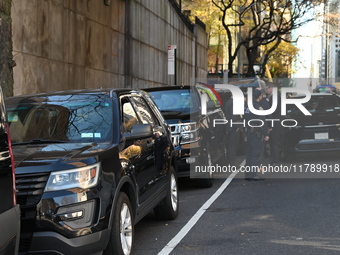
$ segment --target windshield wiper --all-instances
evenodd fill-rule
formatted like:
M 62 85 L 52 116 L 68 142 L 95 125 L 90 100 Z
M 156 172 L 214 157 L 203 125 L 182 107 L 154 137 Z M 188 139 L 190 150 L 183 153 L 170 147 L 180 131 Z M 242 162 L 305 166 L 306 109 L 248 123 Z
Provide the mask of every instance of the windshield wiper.
M 16 142 L 18 143 L 13 142 L 12 145 L 17 145 L 34 144 L 44 144 L 61 143 L 66 143 L 70 141 L 53 140 L 48 140 L 38 139 L 34 139 L 29 141 L 23 142 Z
M 172 111 L 168 110 L 170 111 L 166 110 L 161 110 L 161 113 L 167 115 L 179 115 L 184 113 L 186 112 L 180 111 Z

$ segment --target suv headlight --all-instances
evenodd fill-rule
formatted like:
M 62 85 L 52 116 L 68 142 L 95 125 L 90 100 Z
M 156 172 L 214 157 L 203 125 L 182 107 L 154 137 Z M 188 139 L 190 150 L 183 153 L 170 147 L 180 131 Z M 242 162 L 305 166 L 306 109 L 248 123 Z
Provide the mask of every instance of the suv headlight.
M 182 124 L 181 127 L 181 132 L 189 132 L 194 131 L 198 129 L 198 125 L 195 123 L 189 123 L 187 124 Z
M 78 188 L 85 189 L 90 188 L 97 185 L 99 172 L 99 164 L 95 164 L 90 166 L 79 168 L 68 170 L 56 171 L 51 173 L 45 188 L 45 192 L 70 189 L 73 188 Z
M 180 145 L 196 142 L 200 139 L 199 138 L 198 132 L 199 126 L 196 122 L 191 122 L 193 123 L 182 124 L 181 129 Z

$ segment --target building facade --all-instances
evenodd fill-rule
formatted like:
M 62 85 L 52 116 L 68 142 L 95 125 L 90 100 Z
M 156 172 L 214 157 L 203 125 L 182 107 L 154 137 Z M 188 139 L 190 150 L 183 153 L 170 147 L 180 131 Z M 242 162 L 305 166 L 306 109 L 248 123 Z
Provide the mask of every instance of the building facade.
M 322 40 L 322 58 L 320 62 L 320 83 L 327 84 L 334 84 L 340 82 L 340 45 L 339 36 L 340 32 L 339 21 L 339 17 L 340 13 L 339 4 L 337 0 L 330 0 L 325 3 L 324 9 L 323 35 Z
M 72 89 L 108 87 L 123 87 L 142 88 L 154 86 L 177 84 L 189 84 L 196 77 L 206 77 L 207 53 L 207 34 L 202 26 L 188 22 L 183 15 L 176 0 L 76 0 L 32 0 L 28 1 L 12 0 L 13 55 L 16 65 L 14 69 L 14 95 L 37 93 L 41 92 Z M 169 60 L 168 45 L 176 45 L 176 75 L 168 75 L 168 64 Z

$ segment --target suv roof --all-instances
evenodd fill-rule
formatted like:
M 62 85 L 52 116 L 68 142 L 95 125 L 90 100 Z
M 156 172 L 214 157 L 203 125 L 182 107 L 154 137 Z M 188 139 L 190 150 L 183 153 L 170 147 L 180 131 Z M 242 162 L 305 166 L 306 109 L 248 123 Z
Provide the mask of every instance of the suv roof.
M 142 91 L 138 89 L 117 88 L 116 88 L 100 88 L 96 89 L 87 89 L 71 90 L 67 90 L 50 92 L 46 92 L 34 94 L 26 95 L 19 95 L 14 98 L 18 98 L 22 97 L 23 98 L 43 96 L 63 95 L 78 94 L 84 93 L 95 94 L 106 94 L 111 93 L 108 95 L 112 96 L 112 93 L 121 94 L 122 94 L 130 92 L 142 93 Z
M 320 92 L 322 93 L 311 93 L 312 98 L 313 97 L 328 96 L 335 96 L 339 97 L 340 96 L 334 93 Z M 290 96 L 294 98 L 305 97 L 305 95 L 299 94 L 295 95 Z
M 172 85 L 168 86 L 154 87 L 147 88 L 143 90 L 150 91 L 168 90 L 172 90 L 185 89 L 189 89 L 193 87 L 193 85 Z

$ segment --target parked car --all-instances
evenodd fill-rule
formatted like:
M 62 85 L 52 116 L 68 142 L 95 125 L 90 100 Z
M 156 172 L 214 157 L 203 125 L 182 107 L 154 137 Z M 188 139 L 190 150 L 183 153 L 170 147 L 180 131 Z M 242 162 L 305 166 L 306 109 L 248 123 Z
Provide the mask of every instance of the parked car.
M 213 184 L 213 175 L 211 171 L 204 172 L 196 175 L 195 166 L 209 166 L 216 164 L 224 165 L 226 161 L 226 130 L 225 125 L 214 125 L 214 120 L 226 118 L 220 106 L 222 102 L 214 90 L 208 86 L 201 84 L 197 84 L 193 86 L 173 86 L 149 88 L 145 89 L 153 98 L 171 129 L 173 144 L 175 148 L 179 177 L 191 177 L 196 178 L 197 182 L 200 187 L 211 187 Z
M 20 251 L 24 252 L 46 254 L 100 254 L 104 249 L 106 254 L 132 254 L 134 245 L 134 225 L 153 209 L 158 219 L 173 219 L 177 217 L 179 205 L 177 186 L 177 175 L 170 132 L 161 114 L 148 94 L 142 91 L 125 89 L 99 89 L 56 92 L 14 97 L 7 100 L 7 106 L 16 170 L 18 201 L 22 210 L 21 220 L 22 224 Z
M 328 92 L 338 93 L 338 91 L 337 87 L 331 84 L 320 84 L 322 85 L 317 85 L 313 92 L 318 93 L 330 93 Z
M 305 115 L 298 109 L 296 105 L 287 105 L 287 119 L 294 119 L 297 123 L 296 127 L 285 128 L 284 149 L 284 156 L 286 158 L 292 156 L 300 152 L 309 152 L 332 151 L 340 150 L 340 131 L 339 127 L 340 119 L 340 99 L 338 95 L 327 93 L 317 93 L 311 95 L 311 99 L 302 105 L 313 115 Z M 287 125 L 294 126 L 290 124 L 287 121 Z M 296 96 L 297 99 L 300 96 Z
M 0 255 L 13 255 L 18 253 L 20 234 L 20 208 L 16 201 L 16 192 L 15 179 L 14 164 L 10 138 L 8 131 L 8 127 L 6 119 L 6 113 L 2 91 L 0 86 L 0 161 L 0 192 L 1 196 L 0 209 L 0 224 L 1 228 L 0 235 Z

